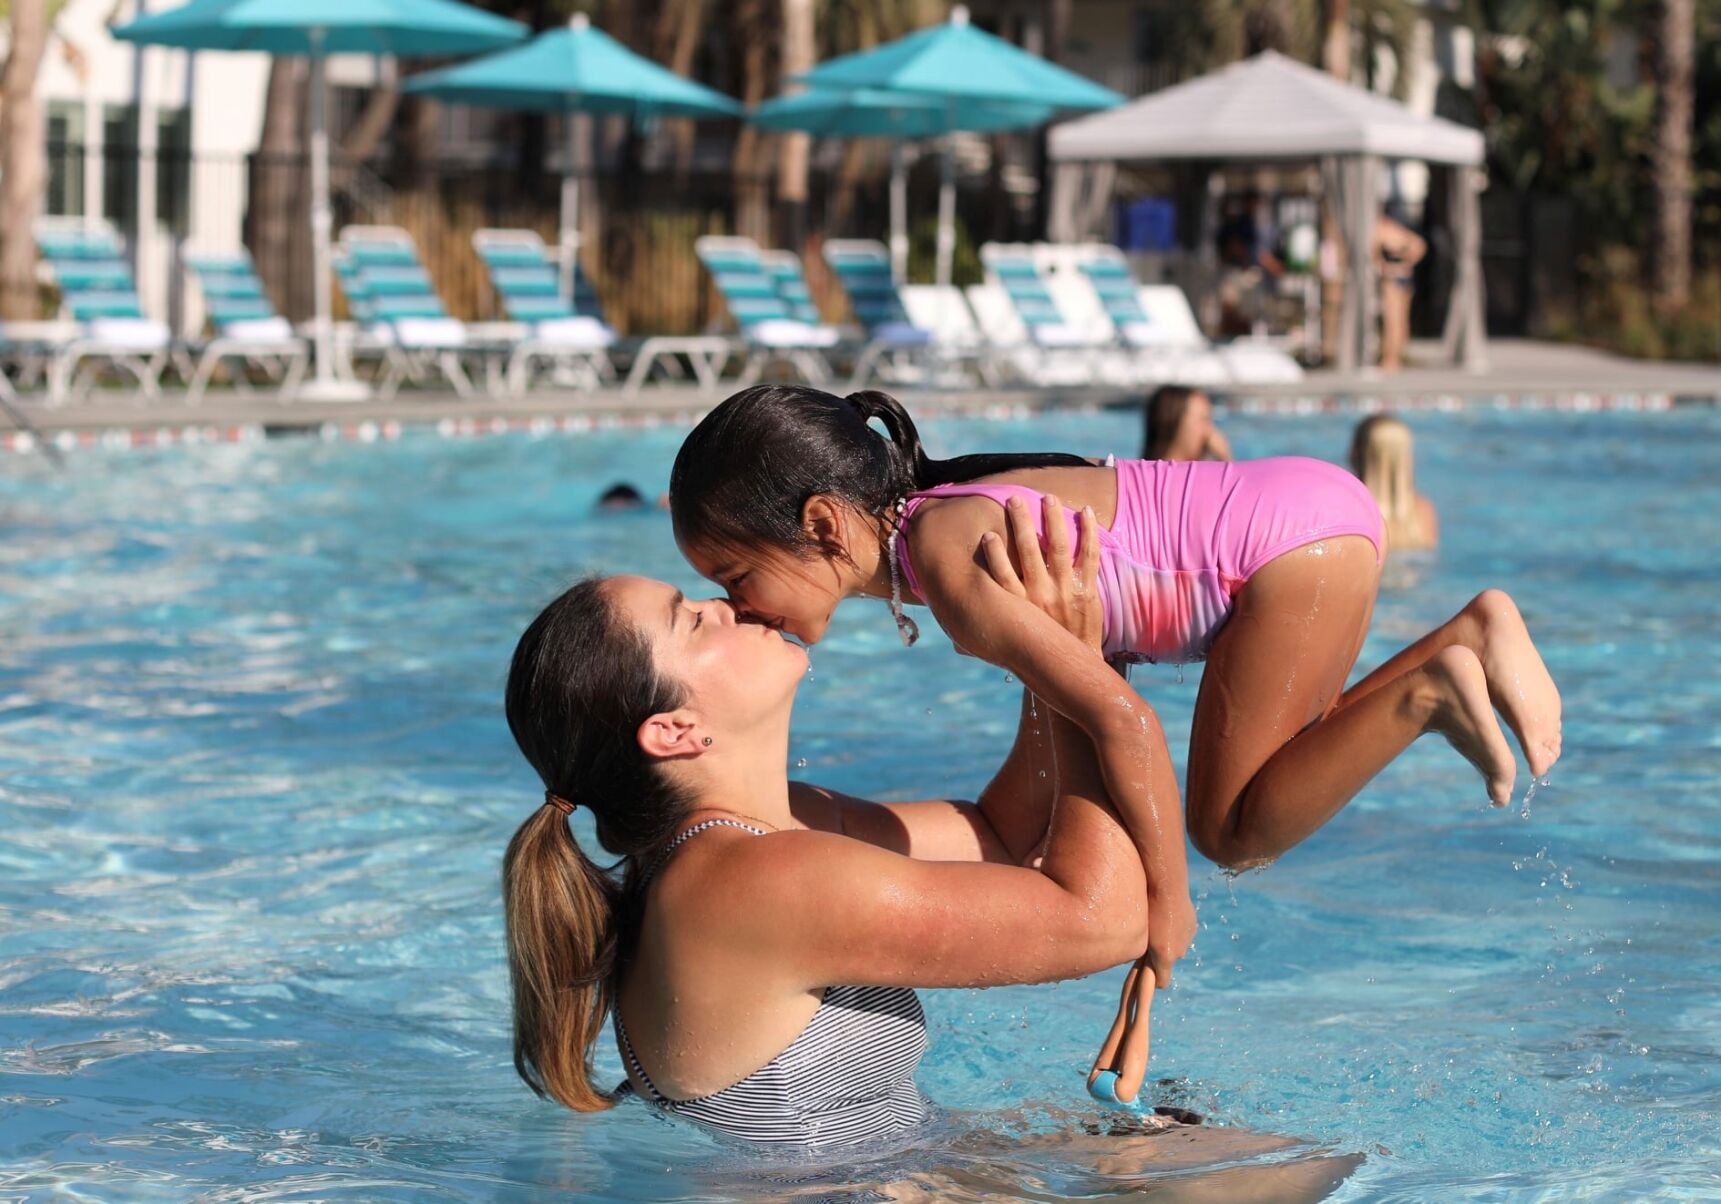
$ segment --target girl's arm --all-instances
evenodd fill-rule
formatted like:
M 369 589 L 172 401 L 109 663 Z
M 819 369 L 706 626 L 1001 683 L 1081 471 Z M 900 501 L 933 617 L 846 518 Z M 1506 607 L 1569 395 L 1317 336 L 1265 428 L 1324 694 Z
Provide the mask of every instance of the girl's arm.
M 1097 654 L 1096 642 L 1079 639 L 1027 598 L 1001 586 L 976 550 L 988 532 L 1000 539 L 998 508 L 989 502 L 950 498 L 917 514 L 916 565 L 925 600 L 947 633 L 963 649 L 1012 672 L 1045 703 L 1077 724 L 1093 742 L 1107 792 L 1129 829 L 1146 868 L 1150 918 L 1149 962 L 1159 987 L 1169 986 L 1173 964 L 1187 951 L 1196 927 L 1189 895 L 1183 814 L 1174 769 L 1158 717 Z M 1043 570 L 1044 564 L 1026 503 L 1013 500 L 1010 507 L 1016 564 L 1030 573 Z M 1048 494 L 1045 504 L 1049 559 L 1068 562 L 1068 535 L 1061 504 Z
M 940 861 L 981 861 L 1021 865 L 1038 853 L 1045 839 L 1053 798 L 1049 771 L 1054 762 L 1047 708 L 1037 704 L 1025 690 L 1016 738 L 1003 764 L 976 801 L 939 799 L 905 802 L 875 802 L 808 783 L 790 783 L 790 806 L 797 821 L 807 828 L 841 834 L 917 859 Z

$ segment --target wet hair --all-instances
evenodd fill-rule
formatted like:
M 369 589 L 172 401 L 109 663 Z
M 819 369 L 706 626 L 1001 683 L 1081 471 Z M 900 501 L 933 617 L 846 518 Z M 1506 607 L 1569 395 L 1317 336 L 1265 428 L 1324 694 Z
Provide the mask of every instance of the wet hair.
M 1144 407 L 1144 440 L 1142 458 L 1149 460 L 1163 460 L 1175 442 L 1192 400 L 1201 390 L 1191 387 L 1175 385 L 1163 385 L 1150 395 Z
M 1364 483 L 1380 508 L 1391 548 L 1413 548 L 1420 543 L 1414 479 L 1413 442 L 1410 430 L 1400 419 L 1388 414 L 1376 414 L 1362 420 L 1355 428 L 1350 451 L 1352 470 Z
M 615 866 L 599 867 L 578 844 L 566 813 L 541 804 L 515 833 L 504 856 L 502 881 L 513 1008 L 513 1044 L 515 1069 L 532 1090 L 582 1112 L 609 1108 L 614 1099 L 593 1084 L 592 1048 L 615 1001 L 619 972 L 636 938 L 643 871 L 689 812 L 692 801 L 638 745 L 637 730 L 647 717 L 682 705 L 682 687 L 659 674 L 646 639 L 617 612 L 600 578 L 577 583 L 544 609 L 521 637 L 512 660 L 505 695 L 507 721 L 517 744 L 549 792 L 592 814 L 599 844 L 623 860 Z
M 643 508 L 646 500 L 637 488 L 625 482 L 619 482 L 608 487 L 599 498 L 597 506 L 601 509 L 630 509 Z
M 976 454 L 941 460 L 927 457 L 914 423 L 900 401 L 880 391 L 862 391 L 843 397 L 800 385 L 757 385 L 730 396 L 696 426 L 677 454 L 669 483 L 675 536 L 683 547 L 740 549 L 764 544 L 810 560 L 821 550 L 803 528 L 803 508 L 814 495 L 830 495 L 869 515 L 882 516 L 901 499 L 914 492 L 1023 468 L 1090 465 L 1090 461 L 1070 454 Z M 884 429 L 882 434 L 869 424 L 876 419 Z

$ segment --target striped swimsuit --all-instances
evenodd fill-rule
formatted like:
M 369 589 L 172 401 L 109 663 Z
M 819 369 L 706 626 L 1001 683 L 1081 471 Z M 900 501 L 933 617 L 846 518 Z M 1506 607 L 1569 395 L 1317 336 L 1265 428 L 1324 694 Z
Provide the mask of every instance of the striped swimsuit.
M 632 1074 L 658 1108 L 748 1142 L 823 1147 L 852 1144 L 899 1132 L 926 1121 L 931 1107 L 915 1085 L 914 1074 L 927 1043 L 924 1014 L 913 990 L 901 987 L 830 986 L 809 1023 L 782 1052 L 738 1082 L 709 1095 L 685 1100 L 671 1100 L 658 1092 L 636 1056 L 618 1009 L 613 1022 L 618 1044 Z M 682 842 L 714 826 L 736 827 L 763 836 L 765 831 L 733 820 L 711 819 L 688 828 L 667 847 L 652 874 Z

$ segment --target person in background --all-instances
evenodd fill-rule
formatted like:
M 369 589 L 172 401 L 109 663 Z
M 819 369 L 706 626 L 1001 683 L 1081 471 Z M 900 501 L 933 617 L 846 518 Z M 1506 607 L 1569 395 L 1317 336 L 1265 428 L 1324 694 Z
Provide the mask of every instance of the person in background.
M 597 502 L 597 510 L 604 512 L 621 512 L 642 510 L 646 508 L 646 500 L 639 490 L 629 483 L 621 482 L 612 485 L 605 490 Z
M 1415 490 L 1412 431 L 1400 420 L 1390 415 L 1378 414 L 1362 420 L 1355 429 L 1350 451 L 1351 468 L 1376 500 L 1382 512 L 1390 551 L 1403 551 L 1434 548 L 1438 542 L 1438 516 L 1432 501 Z
M 1414 268 L 1427 252 L 1426 242 L 1411 229 L 1383 213 L 1377 220 L 1374 236 L 1375 264 L 1380 277 L 1382 324 L 1380 369 L 1384 372 L 1397 372 L 1403 367 L 1403 356 L 1409 339 L 1410 311 L 1414 287 Z
M 1229 442 L 1213 421 L 1211 400 L 1202 390 L 1185 386 L 1163 385 L 1150 396 L 1144 407 L 1144 443 L 1142 458 L 1147 460 L 1190 461 L 1210 460 L 1231 461 L 1233 457 Z

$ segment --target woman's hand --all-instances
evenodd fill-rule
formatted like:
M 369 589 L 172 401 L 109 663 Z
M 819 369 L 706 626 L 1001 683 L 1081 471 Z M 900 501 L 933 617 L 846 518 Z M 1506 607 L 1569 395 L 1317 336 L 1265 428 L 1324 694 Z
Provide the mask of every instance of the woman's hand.
M 1084 508 L 1078 519 L 1079 535 L 1075 555 L 1071 556 L 1070 533 L 1064 508 L 1056 496 L 1046 493 L 1042 506 L 1046 545 L 1044 553 L 1028 504 L 1017 495 L 1006 504 L 1009 541 L 990 531 L 982 537 L 982 551 L 987 570 L 1003 589 L 1030 602 L 1097 651 L 1102 649 L 1104 633 L 1103 607 L 1098 590 L 1099 552 L 1098 525 L 1091 508 Z M 1020 567 L 1019 574 L 1009 555 L 1011 548 Z

